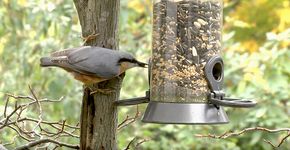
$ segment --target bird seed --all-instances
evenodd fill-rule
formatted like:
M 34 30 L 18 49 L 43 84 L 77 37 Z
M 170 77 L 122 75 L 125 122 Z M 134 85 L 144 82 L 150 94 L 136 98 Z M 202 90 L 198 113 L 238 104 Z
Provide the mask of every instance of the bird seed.
M 221 51 L 222 4 L 217 1 L 191 1 L 185 0 L 176 2 L 168 0 L 162 0 L 154 4 L 153 13 L 153 44 L 151 83 L 151 94 L 152 100 L 156 100 L 164 102 L 191 102 L 203 103 L 207 102 L 207 95 L 209 92 L 209 88 L 203 70 L 206 63 L 212 56 L 217 54 Z

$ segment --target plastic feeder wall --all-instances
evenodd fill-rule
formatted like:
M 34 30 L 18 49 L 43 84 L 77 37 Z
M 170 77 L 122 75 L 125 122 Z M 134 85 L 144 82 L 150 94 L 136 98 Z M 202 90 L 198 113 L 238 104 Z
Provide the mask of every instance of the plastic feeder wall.
M 219 83 L 223 83 L 223 63 L 219 56 L 222 47 L 221 43 L 222 29 L 222 11 L 223 7 L 222 0 L 155 0 L 153 8 L 153 28 L 152 53 L 150 71 L 150 101 L 143 118 L 143 122 L 160 123 L 187 124 L 219 124 L 228 122 L 228 118 L 222 107 L 209 102 L 209 97 L 212 91 L 205 74 L 205 69 L 209 61 L 214 57 L 218 57 L 213 60 L 212 65 L 207 67 L 211 69 L 208 73 Z

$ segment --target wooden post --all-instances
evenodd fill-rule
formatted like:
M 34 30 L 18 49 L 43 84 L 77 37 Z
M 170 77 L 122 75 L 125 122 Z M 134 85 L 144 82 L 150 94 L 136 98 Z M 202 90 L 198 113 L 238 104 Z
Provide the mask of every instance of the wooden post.
M 118 100 L 120 91 L 120 87 L 123 77 L 123 76 L 98 84 L 93 86 L 102 89 L 109 89 L 113 90 L 112 93 L 106 95 L 106 94 L 97 93 L 93 95 L 90 95 L 90 89 L 84 86 L 84 91 L 82 108 L 81 113 L 81 118 L 80 122 L 81 126 L 80 141 L 80 148 L 83 150 L 117 150 L 117 140 L 116 136 L 117 126 L 117 107 L 113 105 L 114 101 Z M 83 37 L 92 37 L 87 39 L 86 45 L 91 45 L 113 49 L 118 49 L 118 20 L 120 0 L 75 0 L 74 1 L 78 14 L 82 30 Z

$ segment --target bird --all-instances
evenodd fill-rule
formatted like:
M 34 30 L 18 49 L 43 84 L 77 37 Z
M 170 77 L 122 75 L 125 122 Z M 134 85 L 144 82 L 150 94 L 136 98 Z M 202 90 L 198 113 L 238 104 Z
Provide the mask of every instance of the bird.
M 146 68 L 148 64 L 138 61 L 133 55 L 129 53 L 124 51 L 119 51 L 100 47 L 92 46 L 82 46 L 78 47 L 66 49 L 59 51 L 54 52 L 48 57 L 40 57 L 40 67 L 58 67 L 63 69 L 72 74 L 76 80 L 81 81 L 85 85 L 90 85 L 108 80 L 118 76 L 125 72 L 127 70 L 134 67 L 141 67 Z

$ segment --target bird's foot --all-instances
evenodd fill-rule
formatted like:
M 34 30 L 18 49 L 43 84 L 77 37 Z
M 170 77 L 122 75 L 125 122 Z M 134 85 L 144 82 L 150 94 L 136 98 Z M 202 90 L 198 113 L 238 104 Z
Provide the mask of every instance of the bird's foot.
M 114 90 L 112 89 L 100 89 L 98 88 L 91 91 L 93 92 L 90 92 L 90 95 L 95 95 L 93 94 L 100 93 L 106 95 L 108 95 L 114 92 Z

